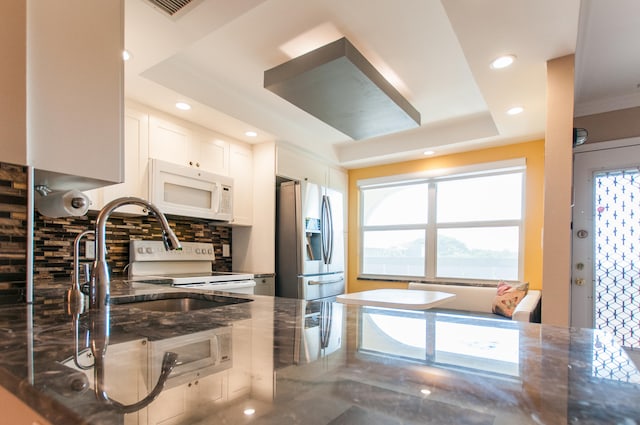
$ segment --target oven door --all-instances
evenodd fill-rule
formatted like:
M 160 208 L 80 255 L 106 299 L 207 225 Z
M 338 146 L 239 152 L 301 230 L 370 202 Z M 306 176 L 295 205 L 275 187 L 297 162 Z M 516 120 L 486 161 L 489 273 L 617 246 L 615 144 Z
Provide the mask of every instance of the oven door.
M 157 381 L 160 375 L 163 356 L 165 352 L 173 352 L 178 355 L 177 363 L 166 382 L 165 388 L 171 388 L 191 381 L 198 378 L 232 368 L 232 350 L 231 327 L 224 327 L 156 341 L 149 341 L 149 374 L 148 384 L 151 388 Z
M 205 283 L 183 284 L 174 284 L 175 287 L 188 288 L 211 291 L 220 291 L 245 294 L 254 294 L 256 283 L 254 280 L 240 280 L 236 281 L 215 282 Z

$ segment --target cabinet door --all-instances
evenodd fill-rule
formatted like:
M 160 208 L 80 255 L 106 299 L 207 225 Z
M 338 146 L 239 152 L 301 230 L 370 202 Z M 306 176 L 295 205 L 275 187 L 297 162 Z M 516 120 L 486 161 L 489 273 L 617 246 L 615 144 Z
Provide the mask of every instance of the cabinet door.
M 276 172 L 277 175 L 297 180 L 304 180 L 324 186 L 327 181 L 327 174 L 328 168 L 325 164 L 310 157 L 302 153 L 296 152 L 292 150 L 279 146 L 277 147 Z
M 110 344 L 107 349 L 107 353 L 105 357 L 105 381 L 104 385 L 109 397 L 123 404 L 133 404 L 147 395 L 150 390 L 146 385 L 147 363 L 147 349 L 148 345 L 146 339 L 140 339 L 116 344 Z M 124 416 L 124 425 L 135 425 L 141 423 L 138 418 L 143 416 L 144 412 L 135 412 Z M 94 362 L 89 348 L 79 354 L 79 363 L 87 367 Z M 94 388 L 94 373 L 92 368 L 83 371 L 88 379 L 90 386 Z M 67 367 L 79 370 L 74 364 L 73 358 L 63 363 Z
M 181 385 L 176 387 L 163 390 L 155 401 L 149 405 L 147 412 L 148 425 L 173 425 L 189 423 L 189 418 L 195 415 L 201 414 L 206 408 L 211 408 L 212 404 L 218 403 L 226 401 L 225 387 L 227 380 L 227 372 L 225 371 L 204 377 Z
M 251 389 L 251 366 L 252 338 L 251 319 L 233 322 L 232 335 L 233 367 L 229 370 L 228 377 L 228 401 L 250 393 Z
M 200 164 L 200 168 L 206 171 L 227 176 L 229 173 L 230 165 L 229 163 L 230 143 L 217 139 L 199 137 L 192 142 L 197 143 L 197 152 L 194 156 L 194 160 Z
M 233 218 L 232 223 L 236 225 L 251 225 L 253 221 L 253 173 L 254 171 L 252 150 L 248 147 L 232 144 L 230 148 L 230 175 L 234 180 L 233 205 Z
M 11 393 L 0 386 L 0 404 L 3 408 L 2 423 L 12 424 L 52 425 L 52 424 Z
M 143 112 L 128 108 L 125 112 L 125 174 L 123 183 L 85 192 L 92 202 L 90 210 L 99 210 L 107 203 L 120 197 L 133 196 L 148 199 L 148 162 L 149 116 Z M 141 207 L 133 205 L 128 205 L 120 208 L 116 212 L 134 215 L 146 215 L 147 211 Z
M 31 165 L 44 172 L 52 172 L 115 183 L 123 180 L 123 118 L 124 95 L 122 51 L 124 47 L 124 0 L 102 1 L 66 0 L 62 2 L 52 1 L 29 1 L 27 9 L 27 85 L 28 145 Z
M 0 15 L 0 49 L 3 63 L 11 65 L 3 65 L 0 80 L 0 91 L 2 98 L 0 105 L 0 140 L 2 144 L 2 161 L 13 164 L 28 165 L 27 157 L 26 96 L 26 53 L 27 33 L 25 29 L 27 8 L 26 1 L 18 2 L 3 2 L 3 11 Z
M 135 196 L 148 200 L 148 132 L 149 128 L 148 123 L 149 119 L 147 114 L 133 110 L 127 110 L 125 114 L 125 179 L 123 183 L 115 185 L 107 186 L 103 188 L 103 202 L 106 203 L 123 196 Z M 146 215 L 147 211 L 138 206 L 132 205 L 127 205 L 116 210 L 121 213 L 127 213 L 137 215 Z
M 177 164 L 188 166 L 188 158 L 190 151 L 189 139 L 190 137 L 189 130 L 176 124 L 151 116 L 149 119 L 149 157 L 158 159 Z

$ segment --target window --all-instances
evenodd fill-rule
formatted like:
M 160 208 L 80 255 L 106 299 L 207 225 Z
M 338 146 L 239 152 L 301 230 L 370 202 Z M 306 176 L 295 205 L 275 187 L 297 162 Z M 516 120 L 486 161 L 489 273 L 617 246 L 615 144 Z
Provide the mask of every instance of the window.
M 491 164 L 438 176 L 396 176 L 391 178 L 371 179 L 358 182 L 361 199 L 361 275 L 372 277 L 424 278 L 438 280 L 518 280 L 522 279 L 523 212 L 524 163 L 521 159 L 515 163 L 511 161 L 499 164 Z

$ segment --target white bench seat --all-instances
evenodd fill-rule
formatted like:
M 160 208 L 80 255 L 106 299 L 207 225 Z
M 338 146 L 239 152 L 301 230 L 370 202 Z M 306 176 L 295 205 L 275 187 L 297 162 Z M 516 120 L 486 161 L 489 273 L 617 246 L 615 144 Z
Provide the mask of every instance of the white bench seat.
M 449 284 L 439 284 L 410 282 L 408 288 L 414 290 L 422 290 L 443 292 L 455 294 L 456 298 L 446 303 L 441 310 L 454 310 L 475 313 L 473 312 L 482 313 L 483 316 L 492 315 L 492 306 L 497 290 L 495 287 L 472 286 Z M 526 296 L 518 305 L 513 314 L 512 320 L 516 321 L 535 322 L 539 322 L 541 291 L 537 290 L 529 290 Z

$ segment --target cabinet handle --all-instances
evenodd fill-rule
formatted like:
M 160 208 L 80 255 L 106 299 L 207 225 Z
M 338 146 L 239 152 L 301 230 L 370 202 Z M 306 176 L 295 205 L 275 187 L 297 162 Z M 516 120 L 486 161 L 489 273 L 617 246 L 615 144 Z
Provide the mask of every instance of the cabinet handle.
M 196 167 L 200 167 L 200 165 L 197 161 L 196 163 Z

